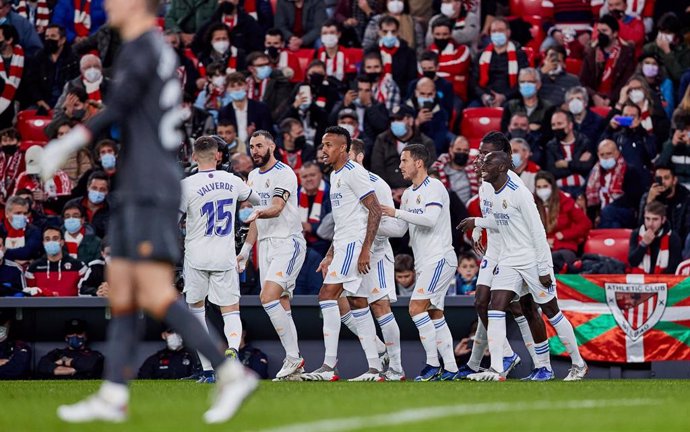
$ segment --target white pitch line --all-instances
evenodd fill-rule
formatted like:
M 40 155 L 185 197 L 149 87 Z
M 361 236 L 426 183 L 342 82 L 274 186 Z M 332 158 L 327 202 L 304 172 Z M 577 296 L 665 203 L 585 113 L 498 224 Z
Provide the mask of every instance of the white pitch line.
M 272 428 L 262 429 L 257 432 L 339 432 L 378 427 L 391 426 L 457 416 L 519 411 L 538 411 L 560 409 L 592 409 L 612 407 L 641 406 L 661 403 L 657 400 L 645 399 L 619 399 L 615 400 L 586 400 L 557 402 L 549 401 L 536 401 L 536 402 L 465 404 L 405 410 L 386 414 L 345 418 L 339 418 L 294 424 Z

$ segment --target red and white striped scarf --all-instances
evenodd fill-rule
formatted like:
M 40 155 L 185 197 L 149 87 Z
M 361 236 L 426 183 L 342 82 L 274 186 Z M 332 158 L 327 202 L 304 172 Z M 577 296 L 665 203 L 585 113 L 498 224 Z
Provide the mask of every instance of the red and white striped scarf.
M 640 274 L 663 274 L 668 267 L 669 261 L 669 246 L 671 233 L 671 229 L 667 232 L 662 234 L 660 238 L 658 234 L 657 235 L 660 239 L 659 249 L 654 267 L 652 269 L 651 256 L 651 247 L 648 245 L 643 259 L 637 267 L 633 269 L 633 273 Z M 638 243 L 641 242 L 646 230 L 645 226 L 643 224 L 638 231 Z
M 621 154 L 617 160 L 615 167 L 607 172 L 604 171 L 600 164 L 595 165 L 591 173 L 587 182 L 586 190 L 587 206 L 599 206 L 603 208 L 613 202 L 624 194 L 623 185 L 627 165 Z
M 653 123 L 650 112 L 649 107 L 649 101 L 645 100 L 641 109 L 640 125 L 649 133 L 653 133 Z
M 596 63 L 604 63 L 604 67 L 598 91 L 603 94 L 608 95 L 611 93 L 613 86 L 613 79 L 612 74 L 621 50 L 621 43 L 620 39 L 618 44 L 612 48 L 610 53 L 608 53 L 608 58 L 606 58 L 603 49 L 598 49 L 596 52 Z
M 88 100 L 90 100 L 98 102 L 102 102 L 102 97 L 100 89 L 103 80 L 102 76 L 97 82 L 91 83 L 83 79 L 82 81 L 85 87 L 88 96 Z
M 36 9 L 35 18 L 35 24 L 34 22 L 36 28 L 42 27 L 44 28 L 48 26 L 50 17 L 50 11 L 47 4 L 46 0 L 38 0 Z M 20 0 L 18 6 L 17 4 L 16 13 L 30 20 L 30 15 L 26 0 Z
M 260 101 L 263 99 L 267 85 L 268 79 L 261 80 L 258 84 L 253 77 L 254 76 L 249 76 L 246 80 L 248 87 L 247 95 L 248 93 L 248 99 Z
M 13 103 L 16 92 L 21 82 L 24 64 L 24 49 L 19 45 L 15 45 L 13 48 L 13 54 L 9 69 L 9 75 L 7 72 L 7 68 L 1 55 L 0 58 L 0 77 L 5 81 L 5 85 L 1 95 L 0 96 L 0 113 L 2 113 Z
M 560 187 L 577 187 L 582 186 L 586 183 L 584 177 L 578 174 L 571 174 L 571 175 L 557 180 L 557 185 Z M 573 152 L 575 143 L 574 141 L 568 144 L 560 143 L 561 150 L 565 161 L 569 162 L 573 160 Z
M 236 47 L 232 46 L 229 49 L 230 54 L 227 60 L 226 74 L 228 74 L 236 71 L 237 65 L 237 57 L 238 51 Z M 201 77 L 206 77 L 206 70 L 205 66 L 202 62 L 198 62 L 197 69 Z
M 439 179 L 447 189 L 450 189 L 451 185 L 444 168 L 452 161 L 449 153 L 445 153 L 440 156 L 437 159 L 431 166 L 437 170 Z M 472 161 L 468 159 L 468 162 L 464 169 L 470 185 L 471 196 L 478 194 L 479 188 L 479 179 L 473 165 Z
M 232 31 L 232 30 L 235 26 L 237 23 L 237 15 L 226 15 L 224 14 L 222 18 L 222 22 Z
M 25 229 L 18 230 L 12 227 L 7 217 L 4 222 L 7 235 L 5 242 L 5 249 L 15 249 L 24 247 L 26 245 L 25 234 Z
M 13 155 L 10 156 L 0 151 L 0 183 L 5 196 L 13 190 L 14 183 L 19 173 L 23 159 L 23 153 L 18 151 Z
M 491 59 L 493 54 L 494 48 L 494 44 L 489 44 L 482 53 L 479 59 L 479 86 L 485 88 L 489 83 L 489 75 Z M 517 84 L 519 68 L 518 65 L 516 48 L 513 42 L 509 41 L 507 46 L 508 70 L 510 86 L 513 87 Z
M 85 233 L 85 228 L 83 225 L 80 230 L 75 235 L 68 233 L 70 232 L 65 232 L 64 237 L 65 246 L 67 247 L 68 252 L 71 257 L 76 259 L 78 256 L 78 249 L 84 237 Z
M 303 162 L 302 157 L 302 149 L 294 152 L 289 152 L 285 149 L 279 148 L 278 151 L 280 156 L 279 160 L 289 166 L 295 171 L 298 171 L 301 167 Z
M 325 47 L 320 47 L 318 53 L 318 58 L 326 64 L 326 75 L 338 79 L 339 81 L 343 81 L 345 76 L 345 66 L 346 60 L 344 52 L 338 46 L 336 53 L 335 58 L 330 58 L 327 53 Z
M 85 37 L 89 36 L 91 28 L 91 0 L 74 0 L 74 28 L 77 37 Z
M 400 40 L 398 39 L 393 47 L 389 48 L 384 46 L 382 42 L 379 42 L 379 47 L 382 60 L 383 64 L 384 72 L 387 74 L 393 74 L 393 67 L 392 65 L 393 61 L 393 57 L 399 48 L 400 46 Z
M 302 188 L 299 189 L 298 194 L 299 213 L 302 222 L 317 223 L 321 221 L 321 210 L 325 195 L 326 184 L 324 180 L 321 180 L 312 206 L 311 213 L 309 210 L 309 198 Z
M 376 101 L 382 103 L 386 103 L 388 99 L 388 93 L 387 91 L 389 87 L 390 81 L 393 79 L 391 73 L 386 73 L 379 79 L 378 83 L 374 84 L 372 88 L 372 92 Z

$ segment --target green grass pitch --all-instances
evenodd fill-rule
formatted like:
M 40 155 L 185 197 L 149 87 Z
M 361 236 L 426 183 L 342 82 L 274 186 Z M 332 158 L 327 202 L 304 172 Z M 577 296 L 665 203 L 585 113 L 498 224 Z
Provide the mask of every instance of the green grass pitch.
M 326 383 L 264 382 L 235 418 L 226 424 L 209 426 L 201 423 L 201 416 L 207 407 L 211 386 L 179 381 L 133 382 L 129 421 L 121 425 L 94 423 L 83 425 L 65 425 L 54 416 L 58 404 L 74 402 L 98 388 L 98 382 L 36 381 L 0 382 L 0 431 L 22 432 L 27 431 L 55 432 L 64 431 L 194 431 L 201 430 L 294 432 L 339 431 L 574 431 L 581 432 L 604 431 L 690 431 L 690 380 L 622 380 L 610 381 L 592 380 L 575 383 L 554 382 L 542 383 L 525 383 L 514 381 L 499 383 L 444 382 L 428 383 Z

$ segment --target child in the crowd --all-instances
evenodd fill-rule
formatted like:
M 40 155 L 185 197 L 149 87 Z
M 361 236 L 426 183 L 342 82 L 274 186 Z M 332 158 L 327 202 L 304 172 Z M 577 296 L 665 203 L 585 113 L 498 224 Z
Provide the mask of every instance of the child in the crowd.
M 395 272 L 395 277 L 397 294 L 403 296 L 410 296 L 415 288 L 416 278 L 414 267 L 414 260 L 412 256 L 405 254 L 400 254 L 395 257 L 395 262 L 394 266 Z
M 477 277 L 479 268 L 475 254 L 469 253 L 463 253 L 458 256 L 458 265 L 456 279 L 456 295 L 473 295 L 476 289 Z

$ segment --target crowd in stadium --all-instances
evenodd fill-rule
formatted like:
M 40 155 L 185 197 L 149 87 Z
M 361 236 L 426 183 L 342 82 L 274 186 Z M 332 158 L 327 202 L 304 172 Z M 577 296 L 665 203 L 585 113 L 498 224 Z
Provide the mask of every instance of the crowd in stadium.
M 482 134 L 500 129 L 511 139 L 514 169 L 534 194 L 558 272 L 624 272 L 626 264 L 582 252 L 591 229 L 615 228 L 628 248 L 621 258 L 633 272 L 652 274 L 674 273 L 681 262 L 690 257 L 690 14 L 689 0 L 501 0 L 168 0 L 161 7 L 159 25 L 178 56 L 180 80 L 184 88 L 184 139 L 179 150 L 180 165 L 190 174 L 196 169 L 191 159 L 192 142 L 199 136 L 217 134 L 223 141 L 222 168 L 245 178 L 254 167 L 248 152 L 248 137 L 257 130 L 271 130 L 278 140 L 277 158 L 294 170 L 300 180 L 299 205 L 308 251 L 294 294 L 317 294 L 323 280 L 316 270 L 334 234 L 328 185 L 330 167 L 320 159 L 321 138 L 327 126 L 340 125 L 365 144 L 364 166 L 390 184 L 396 206 L 408 185 L 398 169 L 401 150 L 409 143 L 422 143 L 433 156 L 430 173 L 441 180 L 450 193 L 452 222 L 479 215 L 478 178 L 472 163 Z M 96 115 L 107 102 L 113 61 L 121 42 L 108 24 L 102 0 L 0 0 L 0 202 L 3 206 L 0 253 L 0 296 L 108 296 L 104 273 L 109 257 L 108 211 L 118 175 L 119 129 L 114 128 L 91 149 L 76 153 L 50 182 L 39 180 L 42 145 Z M 470 240 L 457 231 L 452 243 L 459 257 L 456 281 L 449 294 L 472 295 L 479 265 Z M 414 260 L 405 238 L 393 241 L 398 294 L 410 294 L 415 284 Z M 242 277 L 242 294 L 258 294 L 258 266 L 253 262 Z M 252 212 L 247 202 L 238 211 L 237 220 L 244 222 Z M 246 223 L 238 224 L 238 240 L 246 233 Z

